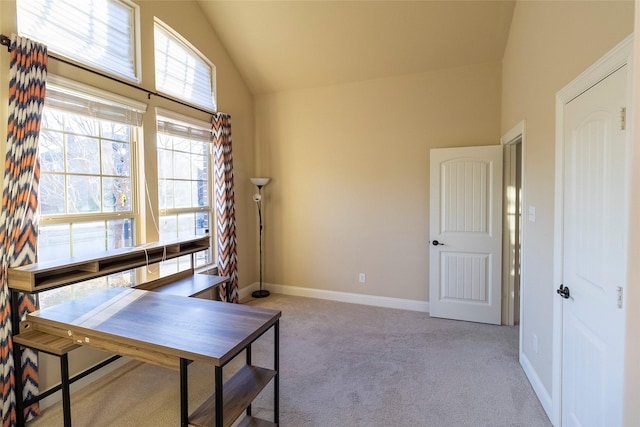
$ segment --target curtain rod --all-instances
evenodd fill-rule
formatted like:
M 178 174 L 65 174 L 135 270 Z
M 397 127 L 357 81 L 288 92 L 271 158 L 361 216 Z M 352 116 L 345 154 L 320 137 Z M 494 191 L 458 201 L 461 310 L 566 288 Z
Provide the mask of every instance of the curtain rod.
M 213 116 L 215 113 L 211 111 L 192 105 L 171 97 L 152 91 L 131 83 L 106 74 L 84 66 L 50 54 L 48 54 L 48 57 L 57 61 L 83 70 L 110 80 L 127 86 L 146 93 L 149 100 L 152 95 L 199 111 Z M 8 51 L 10 52 L 11 39 L 7 36 L 3 34 L 0 34 L 0 45 L 6 46 Z

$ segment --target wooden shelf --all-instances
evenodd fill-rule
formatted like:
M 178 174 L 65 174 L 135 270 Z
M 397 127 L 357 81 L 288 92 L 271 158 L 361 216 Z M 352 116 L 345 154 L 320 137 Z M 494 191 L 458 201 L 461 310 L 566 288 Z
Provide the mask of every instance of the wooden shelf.
M 72 339 L 53 335 L 34 329 L 19 333 L 13 337 L 14 342 L 23 346 L 36 349 L 47 353 L 59 356 L 65 354 L 79 346 L 78 344 L 74 343 Z
M 239 423 L 237 427 L 278 427 L 275 423 L 251 416 L 246 416 L 248 417 L 243 418 L 241 422 Z
M 223 406 L 224 410 L 223 414 L 224 420 L 223 425 L 227 427 L 231 426 L 271 380 L 275 377 L 277 371 L 249 365 L 245 365 L 230 379 L 223 385 Z M 189 418 L 189 423 L 194 426 L 203 427 L 215 425 L 215 394 L 213 394 L 197 409 L 193 412 Z M 261 424 L 247 424 L 250 425 L 263 425 Z
M 87 280 L 112 274 L 175 258 L 208 249 L 210 245 L 210 236 L 200 236 L 195 238 L 165 242 L 160 242 L 134 247 L 107 251 L 79 257 L 74 257 L 43 263 L 37 263 L 8 269 L 8 286 L 12 289 L 35 293 L 52 288 L 64 286 Z
M 228 277 L 199 273 L 192 274 L 189 270 L 178 273 L 134 286 L 137 289 L 148 290 L 163 294 L 194 297 L 216 288 L 230 279 Z

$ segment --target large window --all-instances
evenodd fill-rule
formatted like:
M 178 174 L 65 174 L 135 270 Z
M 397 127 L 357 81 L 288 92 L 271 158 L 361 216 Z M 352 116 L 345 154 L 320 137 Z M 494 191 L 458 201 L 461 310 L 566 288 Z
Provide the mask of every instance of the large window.
M 161 239 L 171 239 L 208 234 L 210 225 L 212 192 L 210 166 L 211 164 L 211 140 L 210 125 L 169 111 L 158 109 L 157 116 L 158 187 L 160 215 L 159 228 Z M 197 264 L 205 264 L 210 262 L 210 255 L 207 251 L 197 254 Z M 184 264 L 190 260 L 180 260 Z
M 180 115 L 167 110 L 157 109 L 158 192 L 160 213 L 159 230 L 162 239 L 205 234 L 209 232 L 212 212 L 211 133 L 211 124 Z M 156 19 L 154 30 L 155 60 L 155 74 L 157 90 L 194 105 L 215 110 L 215 67 L 197 50 L 168 26 Z M 176 263 L 162 263 L 163 273 L 186 267 L 188 260 L 182 259 Z M 198 254 L 197 265 L 210 263 L 213 255 L 208 251 Z
M 216 110 L 215 91 L 215 67 L 198 51 L 185 40 L 160 21 L 156 19 L 154 34 L 155 56 L 155 77 L 157 90 L 171 96 L 194 105 L 212 110 Z
M 140 68 L 138 57 L 137 36 L 138 6 L 128 0 L 17 0 L 18 30 L 20 34 L 47 44 L 49 50 L 79 62 L 139 83 Z
M 130 246 L 157 240 L 165 241 L 213 233 L 213 197 L 210 123 L 170 111 L 152 108 L 147 112 L 147 103 L 155 107 L 158 97 L 150 97 L 142 103 L 110 92 L 73 82 L 50 74 L 47 79 L 46 98 L 41 130 L 39 158 L 41 170 L 39 192 L 38 261 L 42 262 Z M 141 83 L 139 2 L 130 0 L 17 0 L 17 30 L 21 35 L 46 43 L 50 52 L 110 75 L 126 83 Z M 154 38 L 145 40 L 145 48 L 154 51 L 156 91 L 195 107 L 215 111 L 215 66 L 186 40 L 155 18 Z M 162 263 L 160 269 L 139 269 L 40 293 L 40 306 L 46 307 L 108 287 L 129 286 L 136 281 L 162 276 L 191 267 L 191 256 Z M 108 89 L 124 86 L 102 78 L 94 78 L 85 70 L 74 70 L 82 81 L 91 80 Z M 142 134 L 148 143 L 155 141 L 157 152 L 156 160 L 143 157 Z M 195 267 L 211 263 L 215 253 L 211 250 L 197 253 Z M 158 182 L 145 182 L 148 173 L 154 177 L 157 169 Z M 143 113 L 151 116 L 143 125 Z M 54 67 L 58 73 L 68 69 Z M 189 111 L 181 104 L 181 112 Z M 147 217 L 139 218 L 142 210 Z M 157 192 L 148 188 L 157 186 Z M 151 223 L 157 234 L 149 228 Z
M 101 94 L 109 98 L 100 98 L 97 90 L 50 76 L 41 129 L 39 155 L 41 170 L 39 197 L 38 261 L 49 261 L 54 259 L 131 246 L 135 243 L 135 203 L 134 176 L 135 140 L 145 105 L 108 94 Z M 60 301 L 83 295 L 99 288 L 130 285 L 132 280 L 130 271 L 81 284 L 43 293 L 40 300 L 41 306 L 52 305 Z

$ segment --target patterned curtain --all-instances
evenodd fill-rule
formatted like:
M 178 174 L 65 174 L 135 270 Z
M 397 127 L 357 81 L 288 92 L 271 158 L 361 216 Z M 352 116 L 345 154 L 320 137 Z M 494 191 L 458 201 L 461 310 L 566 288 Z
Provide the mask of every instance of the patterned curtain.
M 237 269 L 237 248 L 234 198 L 233 169 L 231 127 L 231 119 L 228 114 L 217 113 L 212 116 L 212 127 L 215 161 L 215 181 L 214 185 L 216 204 L 215 208 L 216 218 L 217 262 L 219 274 L 230 278 L 229 282 L 220 288 L 220 297 L 222 301 L 239 303 Z
M 7 281 L 7 268 L 36 262 L 37 225 L 36 221 L 37 195 L 40 171 L 37 150 L 45 91 L 47 68 L 47 51 L 46 46 L 12 34 L 11 43 L 8 124 L 2 205 L 0 220 L 0 253 L 2 264 L 0 270 L 0 356 L 1 369 L 0 386 L 2 424 L 3 427 L 16 425 L 14 364 L 11 317 L 11 298 Z M 23 397 L 29 398 L 38 393 L 37 353 L 27 349 L 22 355 L 22 381 Z M 19 311 L 21 318 L 35 309 L 34 296 L 22 293 L 19 298 Z M 39 409 L 37 403 L 25 410 L 26 419 L 36 415 Z

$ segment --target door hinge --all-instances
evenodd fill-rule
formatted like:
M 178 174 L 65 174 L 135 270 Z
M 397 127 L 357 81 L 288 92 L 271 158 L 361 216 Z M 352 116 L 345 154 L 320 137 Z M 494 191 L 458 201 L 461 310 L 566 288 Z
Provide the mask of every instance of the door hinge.
M 621 117 L 621 123 L 620 128 L 621 130 L 625 130 L 626 128 L 626 107 L 621 107 L 621 113 L 620 111 Z
M 623 288 L 619 286 L 617 288 L 617 302 L 618 308 L 622 308 L 623 304 Z

